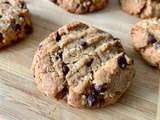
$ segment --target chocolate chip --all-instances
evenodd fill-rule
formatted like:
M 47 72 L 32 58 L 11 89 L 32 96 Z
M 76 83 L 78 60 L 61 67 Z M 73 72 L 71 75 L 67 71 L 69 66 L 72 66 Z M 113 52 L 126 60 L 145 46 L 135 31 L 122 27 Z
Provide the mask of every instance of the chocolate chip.
M 26 35 L 27 34 L 29 34 L 33 32 L 33 30 L 31 26 L 31 25 L 26 24 L 24 27 Z
M 57 94 L 55 97 L 57 98 L 55 99 L 62 99 L 66 97 L 68 93 L 68 89 L 67 85 L 64 85 L 64 88 L 58 93 Z
M 86 66 L 87 64 L 87 67 L 90 67 L 93 61 L 93 59 L 92 59 L 88 62 L 87 62 Z
M 64 63 L 62 65 L 62 70 L 64 75 L 67 75 L 69 71 L 69 70 L 68 66 Z
M 115 41 L 119 40 L 119 38 L 113 38 L 114 42 Z
M 102 85 L 95 85 L 94 87 L 97 92 L 101 92 L 102 88 Z
M 52 2 L 57 4 L 57 0 L 51 0 Z
M 105 92 L 107 88 L 103 85 L 94 85 L 94 88 L 96 92 L 100 93 L 101 92 Z
M 6 4 L 11 4 L 7 1 L 3 2 Z
M 160 42 L 159 42 L 155 44 L 155 47 L 156 49 L 160 49 Z
M 84 41 L 80 41 L 82 42 L 80 43 L 83 48 L 85 48 L 89 45 L 86 44 L 88 43 Z
M 118 64 L 121 69 L 125 69 L 127 66 L 127 61 L 124 55 L 121 56 L 117 58 L 119 59 L 117 60 Z
M 77 10 L 80 6 L 80 4 L 76 4 L 76 5 Z
M 27 8 L 25 2 L 23 1 L 21 1 L 20 7 L 24 9 L 26 9 Z
M 63 57 L 63 52 L 61 51 L 59 52 L 58 52 L 56 56 L 56 60 L 58 60 L 60 58 L 62 61 Z
M 55 59 L 58 60 L 59 58 L 60 57 L 56 55 Z
M 62 96 L 65 97 L 68 93 L 68 88 L 65 86 L 62 91 Z
M 58 43 L 61 39 L 61 37 L 59 33 L 57 31 L 56 34 L 56 40 Z
M 3 39 L 3 35 L 4 34 L 0 33 L 0 40 L 1 42 L 4 38 Z
M 96 99 L 95 98 L 93 95 L 89 95 L 87 98 L 87 102 L 89 107 L 92 107 L 94 104 Z
M 2 15 L 0 15 L 0 18 L 2 18 Z
M 151 44 L 155 43 L 157 41 L 155 37 L 153 35 L 149 35 L 148 38 L 148 43 Z
M 16 24 L 15 22 L 11 22 L 10 27 L 15 31 L 21 30 L 21 28 L 20 24 Z

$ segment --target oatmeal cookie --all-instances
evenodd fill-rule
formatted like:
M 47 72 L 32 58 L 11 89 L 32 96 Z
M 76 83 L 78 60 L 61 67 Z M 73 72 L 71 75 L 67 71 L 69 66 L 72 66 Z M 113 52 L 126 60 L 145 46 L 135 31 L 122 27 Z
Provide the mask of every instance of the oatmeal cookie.
M 151 18 L 155 17 L 160 18 L 160 0 L 120 0 L 121 5 L 123 10 L 129 13 L 130 14 L 139 16 L 141 18 Z
M 85 107 L 94 108 L 106 106 L 114 103 L 120 98 L 130 85 L 133 78 L 134 77 L 133 60 L 128 57 L 123 48 L 118 38 L 115 38 L 110 34 L 94 27 L 78 22 L 74 22 L 59 29 L 55 32 L 51 33 L 45 40 L 41 42 L 35 55 L 33 61 L 32 68 L 36 83 L 40 91 L 53 98 L 66 100 L 69 105 L 76 107 Z
M 143 20 L 139 22 L 135 25 L 134 26 L 131 31 L 131 36 L 133 43 L 134 47 L 138 53 L 140 53 L 145 60 L 151 65 L 160 69 L 160 20 L 156 19 L 149 19 L 147 20 Z
M 29 12 L 29 11 L 26 6 L 25 2 L 20 0 L 0 0 L 0 48 L 15 42 L 20 40 L 24 38 L 29 32 L 30 34 L 32 30 L 31 23 L 31 18 Z
M 60 6 L 66 10 L 72 13 L 82 14 L 91 12 L 96 11 L 97 11 L 104 8 L 106 5 L 108 1 L 109 0 L 52 0 L 52 2 L 53 2 Z

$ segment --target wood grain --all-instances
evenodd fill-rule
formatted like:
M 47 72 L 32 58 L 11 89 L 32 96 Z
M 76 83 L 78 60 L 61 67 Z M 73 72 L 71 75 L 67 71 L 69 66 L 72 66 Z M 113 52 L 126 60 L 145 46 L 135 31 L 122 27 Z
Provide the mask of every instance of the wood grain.
M 160 120 L 160 82 L 159 83 L 159 89 L 158 102 L 157 115 L 157 120 Z M 160 81 L 160 77 L 159 80 Z M 160 72 L 159 73 L 160 75 Z
M 138 18 L 131 16 L 127 15 L 126 13 L 122 12 L 118 4 L 117 0 L 112 0 L 106 9 L 92 14 L 82 15 L 74 15 L 66 12 L 60 8 L 56 6 L 47 0 L 26 0 L 26 1 L 31 12 L 34 26 L 34 30 L 33 34 L 29 36 L 24 40 L 12 46 L 6 48 L 0 51 L 0 119 L 5 120 L 50 120 L 48 119 L 57 120 L 83 120 L 81 119 L 90 120 L 156 120 L 157 105 L 158 95 L 158 81 L 159 75 L 158 71 L 152 68 L 145 63 L 138 54 L 133 51 L 131 42 L 129 39 L 129 32 L 133 24 L 137 22 Z M 52 100 L 48 97 L 44 96 L 36 89 L 30 69 L 31 64 L 34 53 L 40 41 L 44 39 L 48 34 L 55 30 L 59 27 L 70 22 L 79 20 L 95 26 L 107 31 L 111 33 L 115 36 L 120 38 L 127 52 L 130 56 L 134 58 L 135 62 L 136 76 L 131 87 L 123 97 L 117 104 L 101 109 L 92 110 L 80 109 L 76 109 L 69 106 L 63 102 L 59 102 Z

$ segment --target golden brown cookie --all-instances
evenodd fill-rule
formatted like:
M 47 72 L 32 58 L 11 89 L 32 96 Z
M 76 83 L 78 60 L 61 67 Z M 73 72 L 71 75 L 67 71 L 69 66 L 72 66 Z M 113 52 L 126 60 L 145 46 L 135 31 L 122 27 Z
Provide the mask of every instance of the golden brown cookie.
M 160 0 L 120 0 L 121 5 L 123 10 L 129 13 L 130 14 L 139 16 L 141 18 L 151 18 L 155 17 L 160 18 Z
M 0 48 L 15 42 L 21 40 L 19 39 L 23 39 L 26 35 L 32 31 L 31 22 L 31 18 L 29 12 L 29 11 L 26 6 L 25 2 L 20 0 L 0 0 Z
M 104 8 L 106 5 L 108 1 L 109 0 L 52 0 L 52 1 L 66 10 L 72 13 L 82 14 L 91 12 L 96 11 L 97 11 Z
M 127 56 L 121 44 L 119 39 L 115 38 L 110 34 L 108 33 L 88 25 L 79 22 L 75 22 L 64 26 L 56 31 L 50 34 L 45 40 L 41 42 L 35 55 L 33 61 L 32 68 L 36 83 L 40 91 L 53 98 L 60 99 L 64 99 L 70 105 L 76 107 L 89 107 L 89 108 L 106 106 L 114 103 L 120 98 L 130 85 L 132 80 L 134 76 L 133 61 Z
M 139 22 L 132 28 L 131 33 L 131 37 L 133 41 L 133 44 L 137 52 L 141 54 L 144 59 L 151 65 L 160 69 L 160 20 L 156 19 L 149 19 L 147 20 L 143 20 Z

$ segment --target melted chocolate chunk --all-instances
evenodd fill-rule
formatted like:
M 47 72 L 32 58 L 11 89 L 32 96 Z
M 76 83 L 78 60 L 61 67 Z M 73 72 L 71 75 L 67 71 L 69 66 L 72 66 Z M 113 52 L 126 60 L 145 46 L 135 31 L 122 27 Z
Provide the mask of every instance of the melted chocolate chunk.
M 62 61 L 63 57 L 63 52 L 61 51 L 59 52 L 58 52 L 56 56 L 56 60 L 58 60 L 60 58 Z
M 119 40 L 119 38 L 113 38 L 114 42 L 115 41 Z
M 0 18 L 2 18 L 2 15 L 0 15 Z
M 81 45 L 84 49 L 88 46 L 87 42 L 83 41 L 80 43 Z
M 27 24 L 24 26 L 25 32 L 27 34 L 29 34 L 33 32 L 33 30 L 31 26 Z
M 11 4 L 7 1 L 3 2 L 6 4 Z
M 69 70 L 68 66 L 64 63 L 62 65 L 62 70 L 64 75 L 66 76 L 68 74 Z
M 86 66 L 87 64 L 87 67 L 90 67 L 93 61 L 93 59 L 92 59 L 88 62 L 87 62 Z
M 57 31 L 56 34 L 56 40 L 58 43 L 61 39 L 61 37 L 59 33 Z
M 20 24 L 16 24 L 15 22 L 11 22 L 10 26 L 14 31 L 18 31 L 19 30 L 20 32 L 21 28 Z
M 118 64 L 121 69 L 125 69 L 126 68 L 128 64 L 127 65 L 127 61 L 124 55 L 121 56 L 117 58 L 119 59 L 117 60 Z
M 104 85 L 95 85 L 94 88 L 96 92 L 100 93 L 101 92 L 105 92 L 107 88 L 106 89 Z
M 153 35 L 149 35 L 148 39 L 148 43 L 151 44 L 155 43 L 157 41 L 155 37 Z
M 91 95 L 90 94 L 87 98 L 87 102 L 89 107 L 92 107 L 94 105 L 95 101 L 96 101 L 95 96 Z
M 4 37 L 3 39 L 3 35 L 4 34 L 0 33 L 0 41 L 3 41 Z

